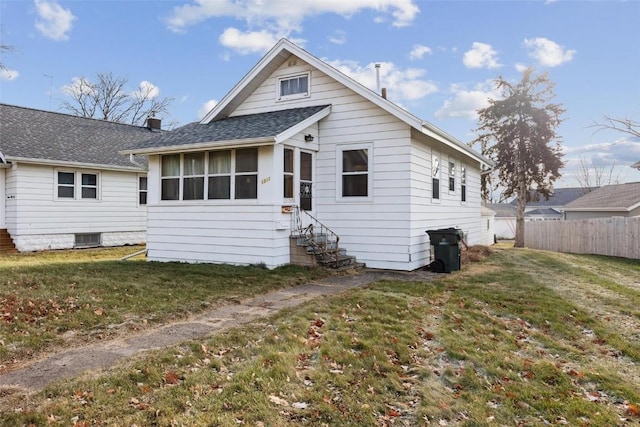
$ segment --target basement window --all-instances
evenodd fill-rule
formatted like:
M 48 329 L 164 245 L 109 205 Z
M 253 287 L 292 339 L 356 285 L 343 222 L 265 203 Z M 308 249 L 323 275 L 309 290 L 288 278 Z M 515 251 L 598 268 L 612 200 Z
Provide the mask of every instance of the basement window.
M 101 246 L 101 233 L 79 233 L 75 234 L 75 238 L 74 247 L 77 248 L 87 248 Z

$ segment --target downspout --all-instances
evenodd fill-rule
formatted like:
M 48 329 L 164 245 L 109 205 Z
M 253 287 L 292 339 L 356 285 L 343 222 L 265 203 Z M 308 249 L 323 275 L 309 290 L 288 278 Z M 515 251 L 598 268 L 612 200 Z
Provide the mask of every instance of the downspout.
M 130 152 L 129 157 L 130 162 L 139 167 L 142 169 L 146 169 L 147 168 L 143 165 L 139 163 L 135 160 L 134 155 L 135 154 L 131 153 Z

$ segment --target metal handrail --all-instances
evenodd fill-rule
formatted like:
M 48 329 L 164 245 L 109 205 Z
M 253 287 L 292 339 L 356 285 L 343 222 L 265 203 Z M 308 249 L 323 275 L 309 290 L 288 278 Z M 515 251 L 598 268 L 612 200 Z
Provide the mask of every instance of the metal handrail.
M 339 260 L 339 236 L 333 231 L 327 227 L 306 211 L 301 211 L 299 207 L 295 206 L 294 212 L 293 227 L 298 236 L 304 239 L 306 244 L 312 247 L 317 258 L 325 263 L 334 261 L 337 264 Z M 311 219 L 310 224 L 305 227 L 302 221 L 302 212 Z

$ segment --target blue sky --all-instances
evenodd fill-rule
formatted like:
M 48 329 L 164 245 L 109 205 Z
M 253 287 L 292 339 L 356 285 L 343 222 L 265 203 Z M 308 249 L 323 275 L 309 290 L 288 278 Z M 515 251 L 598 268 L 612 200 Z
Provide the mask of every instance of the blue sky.
M 64 87 L 81 77 L 91 80 L 98 73 L 109 72 L 128 79 L 131 92 L 143 86 L 160 96 L 173 98 L 170 120 L 185 124 L 199 119 L 216 101 L 221 99 L 279 38 L 286 37 L 372 89 L 376 86 L 374 63 L 382 64 L 381 79 L 390 99 L 466 143 L 472 140 L 477 123 L 476 109 L 486 106 L 486 99 L 499 97 L 491 82 L 499 76 L 517 82 L 524 67 L 534 67 L 537 72 L 547 72 L 556 85 L 556 101 L 566 108 L 565 121 L 559 129 L 567 163 L 562 181 L 556 186 L 578 185 L 573 176 L 582 160 L 599 165 L 617 165 L 613 175 L 621 182 L 640 181 L 640 173 L 628 166 L 640 159 L 640 142 L 618 132 L 597 131 L 589 126 L 604 115 L 640 120 L 640 1 L 436 1 L 414 0 L 251 0 L 127 1 L 0 0 L 0 23 L 3 44 L 15 47 L 11 52 L 3 52 L 0 62 L 8 69 L 0 71 L 0 102 L 40 109 L 59 111 L 65 98 Z

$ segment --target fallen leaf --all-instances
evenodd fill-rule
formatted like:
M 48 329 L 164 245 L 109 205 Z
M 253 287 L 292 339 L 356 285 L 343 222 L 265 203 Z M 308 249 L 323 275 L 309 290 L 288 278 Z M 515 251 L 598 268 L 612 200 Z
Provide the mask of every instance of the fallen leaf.
M 281 406 L 289 406 L 288 402 L 285 400 L 277 396 L 271 395 L 270 394 L 269 399 L 270 401 L 275 404 Z
M 94 309 L 94 314 L 98 315 L 99 316 L 103 316 L 104 314 L 104 310 L 102 309 L 96 309 L 95 311 Z
M 306 402 L 295 402 L 291 404 L 292 407 L 296 409 L 305 409 L 310 405 Z
M 626 414 L 633 416 L 640 417 L 640 408 L 635 404 L 629 404 L 629 405 L 626 412 L 628 413 Z
M 170 371 L 165 374 L 165 382 L 168 384 L 176 384 L 179 382 L 179 378 L 175 372 Z

